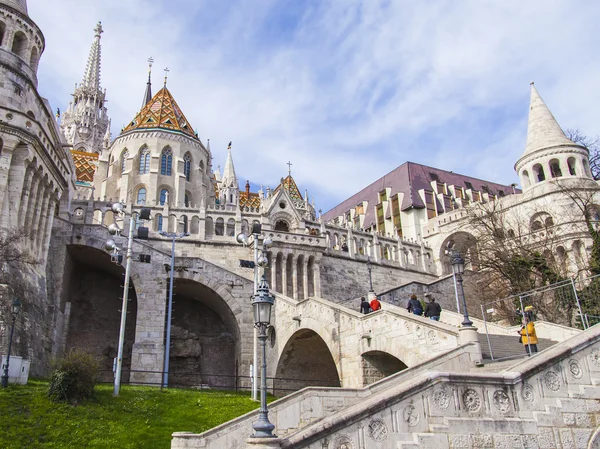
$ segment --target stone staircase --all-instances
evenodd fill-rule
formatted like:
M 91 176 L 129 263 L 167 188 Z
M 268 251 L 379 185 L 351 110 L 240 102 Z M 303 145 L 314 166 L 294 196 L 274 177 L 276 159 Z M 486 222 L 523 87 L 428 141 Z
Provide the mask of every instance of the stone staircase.
M 526 356 L 525 350 L 523 344 L 519 342 L 519 337 L 516 332 L 512 335 L 507 335 L 489 334 L 489 345 L 488 342 L 488 337 L 486 334 L 479 332 L 479 341 L 481 345 L 484 360 L 492 360 L 492 356 L 493 354 L 493 360 L 501 360 L 509 358 L 520 358 Z M 545 338 L 538 338 L 538 351 L 541 351 L 554 345 L 559 342 L 557 341 Z M 492 355 L 490 352 L 490 344 L 492 349 Z

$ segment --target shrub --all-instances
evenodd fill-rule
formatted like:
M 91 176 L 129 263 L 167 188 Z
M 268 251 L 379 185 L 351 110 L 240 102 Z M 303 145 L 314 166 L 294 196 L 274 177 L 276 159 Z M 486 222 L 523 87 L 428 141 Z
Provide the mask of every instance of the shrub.
M 77 350 L 73 350 L 57 362 L 54 370 L 51 376 L 48 391 L 48 395 L 54 402 L 61 402 L 61 401 L 74 403 L 84 399 L 92 397 L 94 392 L 94 387 L 98 379 L 99 365 L 96 359 L 91 354 Z

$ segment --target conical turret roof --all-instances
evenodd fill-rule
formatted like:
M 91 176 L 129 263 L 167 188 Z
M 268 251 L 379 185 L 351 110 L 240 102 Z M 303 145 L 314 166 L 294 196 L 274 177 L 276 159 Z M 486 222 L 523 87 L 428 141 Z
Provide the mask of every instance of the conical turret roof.
M 571 146 L 575 144 L 569 139 L 566 136 L 556 120 L 542 99 L 532 82 L 531 87 L 530 109 L 529 113 L 527 137 L 526 148 L 523 156 L 531 154 L 539 150 L 557 146 L 567 145 Z
M 16 9 L 21 12 L 25 14 L 28 14 L 27 8 L 27 4 L 26 0 L 2 0 L 1 3 L 3 3 Z
M 183 134 L 198 140 L 191 126 L 177 104 L 175 100 L 167 88 L 163 87 L 142 109 L 130 124 L 124 128 L 123 133 L 125 133 L 136 130 L 141 130 L 162 129 Z

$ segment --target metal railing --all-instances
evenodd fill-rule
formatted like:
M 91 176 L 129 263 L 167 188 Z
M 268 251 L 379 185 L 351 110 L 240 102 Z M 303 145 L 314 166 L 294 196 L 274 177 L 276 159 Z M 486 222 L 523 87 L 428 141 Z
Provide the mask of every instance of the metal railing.
M 569 279 L 480 305 L 489 353 L 483 356 L 492 360 L 513 358 L 520 355 L 525 356 L 531 350 L 530 346 L 518 342 L 517 332 L 520 332 L 523 318 L 527 316 L 533 322 L 545 322 L 536 332 L 539 349 L 543 349 L 571 335 L 568 328 L 585 329 L 600 322 L 600 275 L 595 276 Z M 529 342 L 529 336 L 526 328 L 525 341 Z M 511 346 L 511 338 L 515 339 Z

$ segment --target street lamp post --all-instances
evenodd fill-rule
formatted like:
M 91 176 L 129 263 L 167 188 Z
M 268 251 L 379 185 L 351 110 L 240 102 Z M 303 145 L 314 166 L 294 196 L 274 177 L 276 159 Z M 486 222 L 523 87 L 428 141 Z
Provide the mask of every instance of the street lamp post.
M 7 355 L 6 359 L 6 363 L 3 374 L 1 378 L 1 384 L 2 388 L 7 388 L 8 384 L 9 374 L 9 365 L 11 350 L 13 336 L 16 318 L 20 311 L 21 306 L 21 302 L 18 298 L 14 298 L 12 302 L 12 316 L 11 320 L 12 322 L 11 326 L 11 330 L 9 338 Z
M 261 255 L 259 255 L 259 243 L 261 236 L 262 227 L 260 223 L 253 223 L 251 232 L 253 239 L 254 264 L 253 281 L 253 294 L 256 295 L 258 291 L 259 277 L 259 267 L 263 268 L 268 265 L 268 259 L 265 253 L 265 251 L 271 247 L 273 243 L 272 239 L 268 237 L 263 240 L 263 250 Z M 252 400 L 256 401 L 258 394 L 258 372 L 257 368 L 258 360 L 258 350 L 257 346 L 258 338 L 257 328 L 255 326 L 254 331 L 252 385 Z M 249 239 L 247 235 L 243 233 L 237 235 L 236 240 L 240 243 L 246 245 L 249 243 Z
M 370 260 L 370 258 L 368 255 L 367 262 L 367 266 L 369 277 L 369 283 L 370 289 L 369 287 L 369 292 L 374 292 L 372 281 L 372 264 Z
M 164 362 L 162 387 L 167 389 L 168 385 L 169 364 L 170 352 L 171 328 L 172 314 L 173 291 L 174 273 L 175 247 L 176 240 L 179 238 L 183 238 L 189 235 L 188 233 L 169 233 L 161 231 L 160 235 L 167 237 L 172 239 L 172 245 L 170 269 L 169 297 L 168 302 L 167 325 L 166 334 L 165 353 Z
M 262 354 L 261 377 L 261 403 L 259 411 L 259 417 L 257 421 L 253 423 L 254 434 L 251 436 L 257 438 L 273 438 L 277 436 L 272 433 L 275 427 L 268 419 L 267 396 L 266 373 L 267 362 L 266 361 L 266 349 L 267 329 L 270 323 L 272 307 L 274 303 L 274 296 L 270 294 L 268 285 L 264 274 L 257 288 L 257 292 L 253 297 L 252 303 L 255 326 L 259 331 L 258 339 L 261 343 Z
M 472 327 L 473 323 L 469 318 L 466 304 L 466 300 L 464 292 L 463 283 L 463 278 L 465 261 L 457 250 L 452 250 L 451 256 L 452 260 L 451 262 L 455 280 L 456 281 L 455 286 L 462 300 L 463 311 L 464 319 L 462 323 L 462 327 Z

